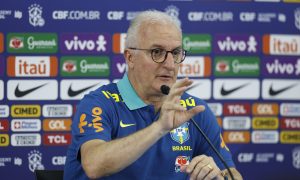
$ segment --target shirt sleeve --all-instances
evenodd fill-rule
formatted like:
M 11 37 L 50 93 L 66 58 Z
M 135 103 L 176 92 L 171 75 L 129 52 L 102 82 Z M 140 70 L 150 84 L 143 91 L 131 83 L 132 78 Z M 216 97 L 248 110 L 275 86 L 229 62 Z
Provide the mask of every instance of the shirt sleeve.
M 208 137 L 217 150 L 221 155 L 229 167 L 235 167 L 235 165 L 232 159 L 232 156 L 230 151 L 223 140 L 221 132 L 221 128 L 217 122 L 216 118 L 212 111 L 211 111 L 209 107 L 203 100 L 196 104 L 203 104 L 205 107 L 205 111 L 200 113 L 196 116 L 195 117 L 196 123 L 197 121 L 200 126 L 202 130 Z M 199 148 L 197 149 L 200 149 L 199 154 L 205 154 L 212 157 L 218 166 L 221 170 L 225 169 L 225 166 L 217 155 L 198 131 L 200 137 L 201 135 L 200 141 L 198 144 Z
M 72 124 L 72 133 L 73 137 L 72 142 L 73 140 L 76 145 L 77 152 L 83 143 L 93 139 L 100 139 L 106 141 L 110 141 L 111 137 L 112 125 L 113 111 L 110 109 L 114 107 L 111 101 L 103 96 L 95 93 L 92 93 L 85 96 L 81 101 L 77 107 L 75 115 Z

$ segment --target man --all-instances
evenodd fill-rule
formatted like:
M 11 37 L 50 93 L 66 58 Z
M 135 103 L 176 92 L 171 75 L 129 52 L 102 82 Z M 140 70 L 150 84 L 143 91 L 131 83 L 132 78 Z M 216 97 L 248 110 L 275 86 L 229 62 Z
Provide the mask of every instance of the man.
M 203 138 L 189 120 L 193 117 L 220 152 L 230 167 L 236 179 L 242 179 L 239 173 L 235 168 L 231 156 L 220 135 L 220 129 L 214 116 L 207 106 L 205 102 L 183 92 L 193 83 L 187 78 L 176 81 L 179 65 L 184 60 L 186 51 L 182 49 L 182 34 L 179 21 L 159 11 L 146 11 L 139 14 L 132 22 L 128 30 L 124 54 L 128 67 L 128 71 L 118 83 L 104 86 L 84 97 L 77 109 L 72 127 L 72 143 L 69 149 L 64 174 L 64 179 L 93 179 L 97 178 L 122 180 L 129 179 L 224 179 L 223 175 L 227 173 L 223 165 Z M 161 91 L 162 84 L 170 87 L 169 95 L 164 95 Z

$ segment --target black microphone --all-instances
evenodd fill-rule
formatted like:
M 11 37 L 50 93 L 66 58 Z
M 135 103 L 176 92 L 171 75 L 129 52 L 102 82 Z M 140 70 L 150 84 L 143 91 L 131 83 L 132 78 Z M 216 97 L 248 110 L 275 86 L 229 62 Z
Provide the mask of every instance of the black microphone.
M 198 125 L 192 117 L 191 119 L 192 123 L 194 124 L 196 128 L 204 138 L 215 153 L 221 161 L 229 173 L 230 176 L 232 180 L 234 180 L 233 174 L 232 173 L 228 165 L 225 161 L 221 154 L 218 151 L 214 146 L 210 140 L 207 136 Z M 170 87 L 166 85 L 162 85 L 160 88 L 160 89 L 162 93 L 162 94 L 167 95 L 169 94 L 170 88 Z

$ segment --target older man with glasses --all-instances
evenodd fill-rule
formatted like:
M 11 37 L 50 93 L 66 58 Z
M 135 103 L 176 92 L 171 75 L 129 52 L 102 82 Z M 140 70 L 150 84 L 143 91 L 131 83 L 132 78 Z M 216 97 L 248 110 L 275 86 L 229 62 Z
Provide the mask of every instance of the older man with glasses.
M 187 78 L 177 80 L 179 64 L 185 60 L 186 52 L 182 46 L 182 31 L 178 20 L 162 12 L 151 10 L 140 13 L 132 22 L 127 33 L 124 56 L 129 70 L 119 82 L 103 86 L 83 98 L 78 107 L 72 126 L 72 142 L 68 151 L 64 175 L 64 179 L 94 179 L 98 178 L 105 179 L 128 180 L 136 179 L 140 180 L 147 179 L 225 179 L 227 172 L 224 166 L 203 138 L 189 120 L 193 117 L 209 138 L 223 157 L 230 168 L 235 179 L 243 179 L 235 168 L 230 152 L 222 140 L 221 131 L 213 114 L 204 101 L 203 101 L 184 92 L 193 82 Z M 167 87 L 167 92 L 163 92 L 162 87 Z

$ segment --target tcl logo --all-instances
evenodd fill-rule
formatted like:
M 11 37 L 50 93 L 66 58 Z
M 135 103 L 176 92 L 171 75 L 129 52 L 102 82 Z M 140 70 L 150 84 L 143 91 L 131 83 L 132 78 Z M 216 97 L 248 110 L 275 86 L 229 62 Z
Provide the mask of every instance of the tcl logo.
M 280 121 L 280 128 L 284 129 L 299 130 L 300 130 L 300 118 L 282 118 Z
M 225 103 L 224 106 L 224 115 L 250 115 L 250 104 L 231 104 Z
M 65 165 L 66 157 L 67 156 L 54 156 L 52 159 L 52 164 L 55 165 Z
M 71 142 L 71 134 L 45 134 L 44 133 L 43 138 L 44 145 L 69 145 Z

